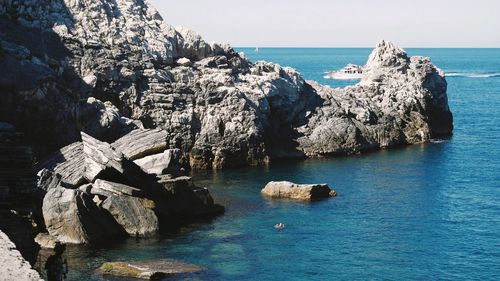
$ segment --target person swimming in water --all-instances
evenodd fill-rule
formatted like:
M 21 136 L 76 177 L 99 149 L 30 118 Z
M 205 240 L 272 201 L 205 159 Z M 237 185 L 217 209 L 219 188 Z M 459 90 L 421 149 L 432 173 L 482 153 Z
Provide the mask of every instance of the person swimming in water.
M 274 226 L 276 229 L 281 229 L 285 228 L 285 224 L 283 223 L 279 223 Z

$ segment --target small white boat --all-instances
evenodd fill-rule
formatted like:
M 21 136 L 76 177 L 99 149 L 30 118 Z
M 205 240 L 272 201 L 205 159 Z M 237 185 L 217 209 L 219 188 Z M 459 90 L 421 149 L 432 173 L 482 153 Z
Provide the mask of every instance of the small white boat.
M 257 52 L 259 52 L 259 48 L 257 46 L 254 51 Z
M 325 78 L 329 79 L 344 80 L 348 80 L 361 79 L 363 75 L 363 67 L 358 65 L 350 64 L 348 64 L 348 65 L 341 69 L 342 70 L 326 72 Z

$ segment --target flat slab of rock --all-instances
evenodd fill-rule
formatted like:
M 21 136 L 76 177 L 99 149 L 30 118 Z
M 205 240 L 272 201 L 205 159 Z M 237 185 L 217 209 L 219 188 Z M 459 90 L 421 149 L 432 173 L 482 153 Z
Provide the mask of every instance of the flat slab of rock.
M 305 200 L 303 201 L 332 197 L 336 196 L 336 192 L 330 188 L 327 184 L 298 184 L 286 181 L 270 181 L 261 191 L 262 194 L 268 197 L 275 198 L 284 198 L 298 200 Z
M 45 168 L 51 170 L 56 174 L 61 175 L 61 185 L 73 188 L 77 187 L 86 181 L 85 174 L 85 156 L 83 152 L 83 142 L 76 142 L 74 143 L 62 148 L 51 156 L 41 164 L 38 168 Z
M 98 270 L 100 274 L 120 277 L 124 277 L 144 279 L 148 280 L 161 278 L 170 275 L 193 273 L 199 272 L 203 270 L 201 267 L 194 265 L 171 259 L 160 259 L 158 260 L 148 260 L 129 262 L 108 262 L 103 264 Z
M 181 156 L 181 153 L 179 149 L 168 149 L 161 153 L 152 155 L 141 158 L 133 161 L 134 163 L 141 167 L 143 170 L 149 174 L 161 175 L 166 174 L 178 174 L 180 171 L 179 161 Z
M 97 179 L 92 185 L 90 193 L 97 195 L 109 196 L 112 194 L 119 195 L 142 196 L 143 194 L 142 190 L 126 185 L 99 179 Z
M 131 132 L 114 142 L 112 146 L 115 150 L 120 152 L 124 154 L 126 158 L 132 161 L 150 155 L 160 153 L 167 149 L 167 141 L 168 135 L 166 131 L 158 129 L 138 129 Z

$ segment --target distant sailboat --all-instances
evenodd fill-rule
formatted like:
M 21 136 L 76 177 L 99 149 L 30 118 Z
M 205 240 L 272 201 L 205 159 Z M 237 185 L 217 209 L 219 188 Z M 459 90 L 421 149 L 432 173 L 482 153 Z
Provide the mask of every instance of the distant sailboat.
M 255 49 L 255 52 L 259 52 L 259 48 L 257 46 Z

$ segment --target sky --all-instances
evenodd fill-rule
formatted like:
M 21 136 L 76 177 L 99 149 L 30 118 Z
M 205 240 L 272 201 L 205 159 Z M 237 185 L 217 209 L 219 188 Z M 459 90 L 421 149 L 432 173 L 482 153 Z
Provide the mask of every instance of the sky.
M 151 0 L 166 22 L 174 26 L 181 26 L 195 30 L 199 34 L 208 42 L 229 43 L 235 47 L 372 47 L 382 39 L 390 40 L 404 47 L 500 47 L 500 0 L 337 0 L 198 0 Z

